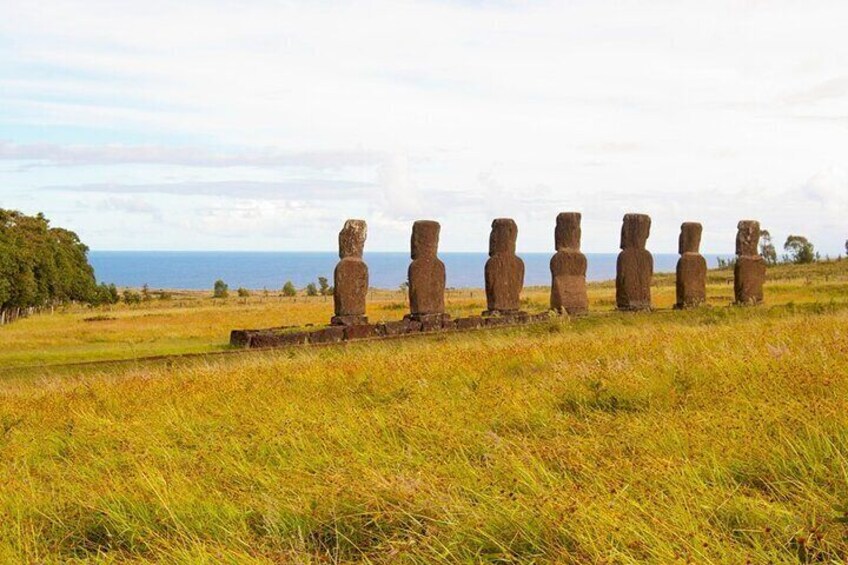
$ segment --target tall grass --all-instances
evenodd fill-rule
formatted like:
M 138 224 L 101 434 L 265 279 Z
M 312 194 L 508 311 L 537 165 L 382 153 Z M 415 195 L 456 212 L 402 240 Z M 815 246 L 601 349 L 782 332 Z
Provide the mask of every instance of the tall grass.
M 0 562 L 71 562 L 266 563 L 372 562 L 751 563 L 844 562 L 848 555 L 848 301 L 815 299 L 819 287 L 781 283 L 786 303 L 766 308 L 707 308 L 687 312 L 598 316 L 531 327 L 314 349 L 284 350 L 214 358 L 149 362 L 130 365 L 25 369 L 5 374 L 0 386 Z

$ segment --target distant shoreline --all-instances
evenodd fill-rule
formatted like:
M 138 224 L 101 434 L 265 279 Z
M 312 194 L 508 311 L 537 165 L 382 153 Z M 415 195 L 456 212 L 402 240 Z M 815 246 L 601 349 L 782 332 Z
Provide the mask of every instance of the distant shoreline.
M 90 251 L 89 258 L 99 282 L 113 283 L 120 287 L 139 288 L 146 284 L 152 289 L 209 290 L 217 279 L 225 281 L 232 290 L 242 287 L 253 290 L 279 290 L 286 281 L 291 281 L 298 289 L 325 276 L 331 285 L 335 266 L 338 260 L 337 252 L 163 252 Z M 488 257 L 486 253 L 448 252 L 439 255 L 446 267 L 448 287 L 458 289 L 478 289 L 484 287 L 483 270 Z M 369 268 L 371 286 L 380 289 L 397 289 L 405 280 L 410 259 L 408 253 L 394 252 L 375 252 L 364 254 Z M 525 286 L 547 286 L 550 281 L 549 261 L 553 253 L 522 253 L 526 269 Z M 614 279 L 617 253 L 587 254 L 588 262 L 587 281 L 600 282 Z M 674 272 L 679 254 L 654 253 L 655 273 Z M 709 268 L 717 267 L 717 257 L 730 257 L 730 255 L 705 254 Z

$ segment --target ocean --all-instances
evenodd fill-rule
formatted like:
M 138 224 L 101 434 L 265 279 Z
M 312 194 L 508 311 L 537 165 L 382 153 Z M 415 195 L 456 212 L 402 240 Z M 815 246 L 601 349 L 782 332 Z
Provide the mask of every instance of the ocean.
M 241 288 L 278 290 L 289 279 L 300 289 L 320 276 L 328 277 L 331 285 L 334 267 L 338 260 L 338 254 L 330 252 L 198 252 L 126 251 L 90 251 L 89 258 L 99 282 L 113 283 L 119 286 L 139 287 L 147 283 L 153 289 L 183 289 L 194 290 L 211 289 L 216 279 L 223 279 L 231 289 Z M 446 264 L 447 286 L 451 288 L 482 288 L 484 284 L 483 268 L 488 256 L 484 253 L 441 253 L 440 258 Z M 410 260 L 408 253 L 399 252 L 365 253 L 365 260 L 369 268 L 371 287 L 394 289 L 404 282 Z M 549 263 L 552 253 L 525 253 L 520 255 L 526 264 L 525 286 L 550 285 Z M 615 277 L 616 254 L 587 254 L 588 262 L 587 279 L 591 281 L 608 280 Z M 678 254 L 654 254 L 655 272 L 674 272 L 678 258 Z M 705 255 L 711 268 L 717 265 L 717 255 Z

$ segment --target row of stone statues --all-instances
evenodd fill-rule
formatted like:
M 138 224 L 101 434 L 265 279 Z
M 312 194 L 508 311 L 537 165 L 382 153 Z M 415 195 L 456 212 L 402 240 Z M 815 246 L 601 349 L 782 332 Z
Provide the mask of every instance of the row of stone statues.
M 444 263 L 438 258 L 439 222 L 422 220 L 413 223 L 411 241 L 411 263 L 408 270 L 409 319 L 426 324 L 441 324 L 448 316 L 445 311 L 445 296 L 446 273 Z M 579 315 L 588 311 L 586 279 L 587 258 L 580 250 L 581 234 L 581 213 L 565 212 L 556 217 L 555 239 L 556 253 L 549 262 L 552 278 L 550 309 L 562 314 Z M 511 315 L 520 313 L 520 295 L 523 288 L 525 270 L 523 261 L 516 255 L 517 225 L 512 219 L 502 218 L 493 220 L 489 243 L 489 258 L 485 264 L 486 316 Z M 339 260 L 334 273 L 334 299 L 335 313 L 330 324 L 346 326 L 366 324 L 366 298 L 368 287 L 368 269 L 362 258 L 367 234 L 366 221 L 348 219 L 339 235 Z M 645 214 L 625 214 L 621 231 L 621 251 L 617 259 L 616 302 L 618 310 L 637 311 L 651 309 L 651 285 L 653 273 L 653 257 L 646 247 L 652 219 Z M 700 223 L 684 222 L 681 227 L 676 284 L 676 308 L 695 307 L 705 302 L 707 264 L 699 251 L 702 229 Z M 766 264 L 756 251 L 761 232 L 758 222 L 745 220 L 738 223 L 734 280 L 735 299 L 738 304 L 762 303 Z

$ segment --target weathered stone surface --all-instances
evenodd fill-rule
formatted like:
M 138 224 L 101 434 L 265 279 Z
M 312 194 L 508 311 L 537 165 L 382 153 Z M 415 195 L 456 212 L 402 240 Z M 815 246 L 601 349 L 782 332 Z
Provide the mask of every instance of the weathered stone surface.
M 409 328 L 409 320 L 403 319 L 405 320 L 384 322 L 378 325 L 378 333 L 383 336 L 393 336 L 402 335 L 408 332 Z
M 487 327 L 493 327 L 510 325 L 513 321 L 512 317 L 508 314 L 506 315 L 494 315 L 484 316 L 484 325 Z
M 517 225 L 512 219 L 500 218 L 493 221 L 490 237 L 489 258 L 485 266 L 485 283 L 488 309 L 483 314 L 487 316 L 517 312 L 520 307 L 520 295 L 523 288 L 525 269 L 523 261 L 515 254 L 517 235 Z
M 734 270 L 734 287 L 736 303 L 740 305 L 756 305 L 762 303 L 764 299 L 763 287 L 766 279 L 766 266 L 763 257 L 742 256 L 737 258 Z
M 367 324 L 368 320 L 367 316 L 363 315 L 348 315 L 346 316 L 335 316 L 331 317 L 330 324 L 336 326 L 341 326 L 356 325 Z
M 413 223 L 411 242 L 411 261 L 408 271 L 410 313 L 413 318 L 437 314 L 443 314 L 445 309 L 444 295 L 446 278 L 445 266 L 437 257 L 440 228 L 439 223 L 434 221 L 420 220 Z
M 449 323 L 451 319 L 450 315 L 445 313 L 436 313 L 432 314 L 407 314 L 404 318 L 407 323 L 416 322 L 420 325 L 420 331 L 435 331 L 443 329 L 446 323 Z
M 742 220 L 737 224 L 736 253 L 737 256 L 759 256 L 758 249 L 758 245 L 760 237 L 760 225 L 758 221 L 748 220 Z
M 230 337 L 230 345 L 236 347 L 248 347 L 250 344 L 250 330 L 232 330 Z
M 537 323 L 550 321 L 553 317 L 553 313 L 549 311 L 545 312 L 542 312 L 531 315 L 530 319 L 530 323 Z
M 552 310 L 561 313 L 567 313 L 571 315 L 582 314 L 588 311 L 588 299 L 586 285 L 587 258 L 580 252 L 581 228 L 581 214 L 575 212 L 558 214 L 556 222 L 555 237 L 556 252 L 550 262 L 552 281 L 550 303 Z
M 344 326 L 344 339 L 349 340 L 364 339 L 379 336 L 378 328 L 377 325 L 369 324 Z
M 344 328 L 340 326 L 329 326 L 309 333 L 309 344 L 337 343 L 344 340 Z
M 271 347 L 276 347 L 307 344 L 309 339 L 309 332 L 287 332 L 283 333 L 279 332 L 268 331 L 266 332 L 256 332 L 251 334 L 250 341 L 250 347 L 254 348 Z
M 739 221 L 736 242 L 736 251 L 737 257 L 734 272 L 734 282 L 735 302 L 740 305 L 755 305 L 763 302 L 763 287 L 766 275 L 766 267 L 764 259 L 758 254 L 758 245 L 760 237 L 760 227 L 759 222 L 750 220 Z
M 623 221 L 621 235 L 621 250 L 617 262 L 616 293 L 616 303 L 619 310 L 649 310 L 651 306 L 651 284 L 653 272 L 653 257 L 645 248 L 650 232 L 651 221 L 649 216 L 642 214 L 625 214 Z
M 456 330 L 468 330 L 475 329 L 479 328 L 483 326 L 484 320 L 482 317 L 473 316 L 471 317 L 463 318 L 459 318 L 455 320 Z
M 681 232 L 679 238 L 679 252 L 681 256 L 677 264 L 676 273 L 676 293 L 677 299 L 675 307 L 680 308 L 694 307 L 703 304 L 706 299 L 706 276 L 707 268 L 706 261 L 699 252 L 702 230 L 701 223 L 686 222 L 681 225 Z
M 366 323 L 366 299 L 369 282 L 368 269 L 362 258 L 367 231 L 366 223 L 362 220 L 347 220 L 339 235 L 339 254 L 341 259 L 334 270 L 334 301 L 335 315 L 331 320 L 332 325 L 349 325 Z

